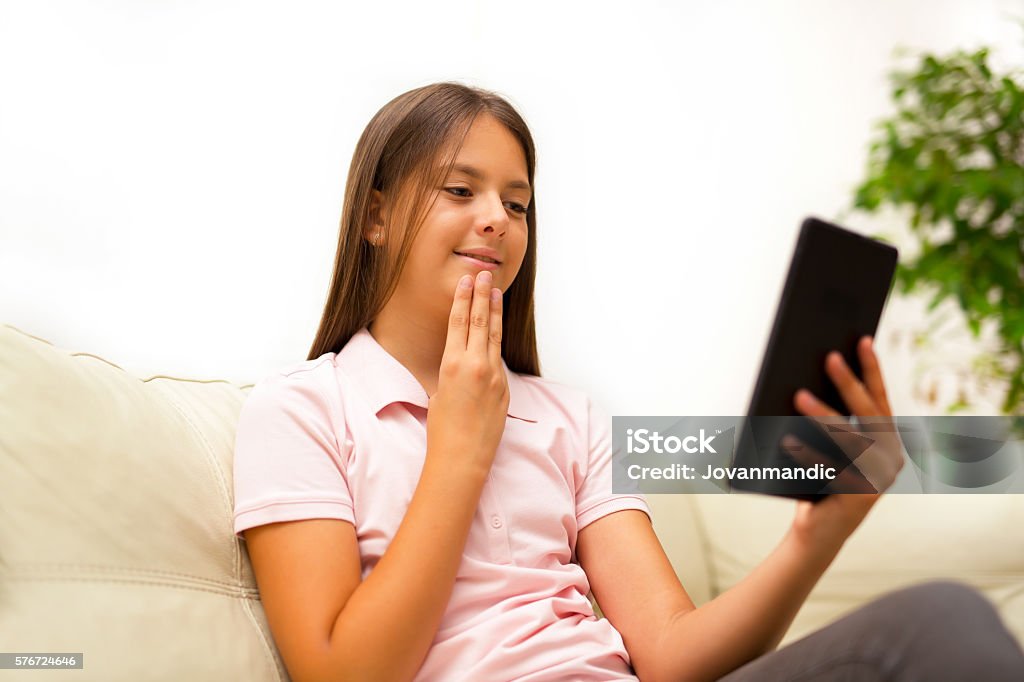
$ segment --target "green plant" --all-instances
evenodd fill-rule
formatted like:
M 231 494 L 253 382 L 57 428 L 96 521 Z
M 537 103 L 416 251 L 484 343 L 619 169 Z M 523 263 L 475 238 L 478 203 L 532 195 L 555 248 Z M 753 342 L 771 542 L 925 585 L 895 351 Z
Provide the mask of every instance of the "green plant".
M 897 265 L 896 285 L 903 294 L 924 289 L 933 295 L 927 309 L 932 312 L 944 299 L 956 300 L 975 339 L 986 325 L 992 325 L 998 334 L 997 349 L 974 363 L 1007 388 L 1001 408 L 1006 415 L 1024 416 L 1024 82 L 1018 70 L 999 74 L 990 67 L 988 47 L 973 52 L 957 51 L 947 56 L 921 54 L 915 67 L 890 73 L 895 114 L 877 124 L 877 136 L 870 146 L 867 176 L 856 189 L 853 208 L 873 213 L 886 206 L 910 211 L 910 228 L 920 252 L 912 262 L 902 262 Z M 966 406 L 962 400 L 948 408 L 952 411 Z

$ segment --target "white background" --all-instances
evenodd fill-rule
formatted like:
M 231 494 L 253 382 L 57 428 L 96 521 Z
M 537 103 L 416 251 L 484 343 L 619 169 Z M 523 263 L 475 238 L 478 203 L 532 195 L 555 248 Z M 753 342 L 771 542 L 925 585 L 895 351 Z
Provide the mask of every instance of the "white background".
M 143 377 L 157 374 L 251 382 L 285 364 L 305 359 L 322 311 L 334 256 L 346 172 L 356 140 L 373 113 L 396 94 L 436 80 L 455 80 L 496 90 L 516 104 L 532 128 L 538 147 L 538 332 L 544 376 L 585 388 L 613 414 L 741 414 L 746 408 L 800 220 L 809 213 L 837 220 L 863 175 L 873 122 L 891 111 L 886 77 L 896 46 L 937 51 L 993 45 L 996 66 L 1023 64 L 1022 3 L 991 0 L 636 2 L 419 3 L 106 1 L 50 2 L 0 2 L 0 320 L 66 348 L 98 354 Z M 893 299 L 883 319 L 878 344 L 896 413 L 925 413 L 938 409 L 914 395 L 924 366 L 945 393 L 965 346 L 954 347 L 950 333 L 934 334 L 931 355 L 911 346 L 909 330 L 919 325 L 921 302 Z M 847 227 L 898 234 L 901 216 L 844 216 Z

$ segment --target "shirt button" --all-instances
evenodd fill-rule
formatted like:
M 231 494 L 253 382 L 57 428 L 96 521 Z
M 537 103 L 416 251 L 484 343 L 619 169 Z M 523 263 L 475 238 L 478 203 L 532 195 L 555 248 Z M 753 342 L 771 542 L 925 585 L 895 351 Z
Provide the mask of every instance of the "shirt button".
M 496 516 L 492 516 L 491 523 L 492 527 L 496 529 L 502 527 L 502 521 L 499 516 L 495 515 Z

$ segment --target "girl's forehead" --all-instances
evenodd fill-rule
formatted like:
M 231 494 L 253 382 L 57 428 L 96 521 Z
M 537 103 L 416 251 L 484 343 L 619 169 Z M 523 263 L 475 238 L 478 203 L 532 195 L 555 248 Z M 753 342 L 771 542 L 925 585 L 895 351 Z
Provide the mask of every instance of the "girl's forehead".
M 503 123 L 492 116 L 483 114 L 474 121 L 468 130 L 463 141 L 462 148 L 486 147 L 503 148 L 510 151 L 515 150 L 521 152 L 521 145 L 515 134 Z
M 518 145 L 514 148 L 496 149 L 491 147 L 477 148 L 469 148 L 463 147 L 453 160 L 450 171 L 451 174 L 460 174 L 481 180 L 489 179 L 493 176 L 506 181 L 509 186 L 530 189 L 528 181 L 528 172 L 525 155 Z
M 479 180 L 487 180 L 492 174 L 502 178 L 506 178 L 505 186 L 511 189 L 522 189 L 528 191 L 532 190 L 525 176 L 525 161 L 508 164 L 504 163 L 495 163 L 479 166 L 462 159 L 457 159 L 452 168 L 452 173 L 460 173 Z
M 437 169 L 443 173 L 467 175 L 475 179 L 488 179 L 492 175 L 511 186 L 529 190 L 528 171 L 525 151 L 519 138 L 502 122 L 486 112 L 476 118 L 460 141 L 453 140 L 442 149 L 437 160 Z

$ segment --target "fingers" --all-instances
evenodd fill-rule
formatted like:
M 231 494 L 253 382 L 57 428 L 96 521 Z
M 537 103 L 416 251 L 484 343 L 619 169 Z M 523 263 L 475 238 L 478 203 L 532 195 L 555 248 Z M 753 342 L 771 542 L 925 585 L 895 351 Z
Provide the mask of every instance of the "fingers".
M 445 350 L 445 356 L 451 352 L 459 352 L 466 348 L 468 335 L 470 308 L 473 292 L 473 281 L 471 275 L 464 275 L 457 284 L 450 315 Z
M 847 364 L 840 353 L 833 350 L 826 358 L 826 370 L 829 376 L 838 389 L 851 413 L 860 416 L 878 415 L 880 409 L 866 387 Z
M 826 358 L 826 372 L 839 391 L 850 413 L 859 416 L 876 416 L 891 415 L 879 364 L 869 344 L 863 339 L 858 346 L 867 385 L 860 380 L 837 351 L 830 352 Z M 798 411 L 809 416 L 839 416 L 836 412 L 801 388 L 794 396 L 794 403 Z
M 866 480 L 874 490 L 880 492 L 887 489 L 892 485 L 903 465 L 901 447 L 897 439 L 893 439 L 891 433 L 886 433 L 884 428 L 876 432 L 874 427 L 883 425 L 873 425 L 871 435 L 866 435 L 851 428 L 848 424 L 834 423 L 832 417 L 819 417 L 812 420 L 839 448 L 846 462 L 840 463 L 836 458 L 840 456 L 838 451 L 831 456 L 831 466 L 842 467 L 847 471 L 854 471 Z M 798 443 L 805 448 L 804 456 L 815 456 L 819 459 L 812 459 L 801 462 L 811 466 L 816 460 L 826 464 L 825 456 L 814 448 L 805 444 L 792 434 L 787 434 L 787 438 Z M 843 486 L 853 485 L 843 480 Z
M 467 349 L 470 353 L 486 356 L 488 351 L 491 321 L 490 306 L 490 295 L 492 276 L 488 270 L 482 270 L 477 273 L 473 294 L 473 298 L 470 310 Z
M 899 441 L 891 424 L 891 412 L 878 360 L 873 350 L 870 337 L 862 337 L 858 345 L 858 354 L 864 374 L 863 383 L 853 372 L 840 353 L 832 351 L 826 359 L 826 372 L 839 391 L 850 413 L 859 417 L 857 428 L 829 406 L 803 388 L 794 394 L 794 405 L 798 412 L 814 418 L 814 422 L 833 440 L 853 463 L 853 469 L 847 467 L 844 472 L 854 472 L 874 489 L 868 492 L 885 490 L 892 484 L 903 463 Z M 844 476 L 844 481 L 836 481 L 844 490 L 857 488 L 857 483 Z M 805 460 L 813 463 L 815 455 L 823 456 L 806 448 L 802 453 Z M 861 432 L 866 425 L 870 427 L 870 437 Z
M 472 275 L 464 275 L 457 284 L 450 315 L 444 357 L 450 359 L 452 355 L 473 352 L 485 358 L 492 367 L 498 368 L 502 367 L 501 356 L 503 302 L 501 289 L 491 287 L 492 275 L 487 271 L 480 271 L 475 279 Z
M 851 440 L 856 444 L 863 438 L 860 433 L 860 427 L 853 425 L 848 418 L 839 414 L 827 404 L 817 398 L 809 391 L 802 389 L 795 393 L 794 404 L 799 412 L 812 418 L 812 423 L 838 443 L 846 450 Z
M 828 481 L 828 487 L 835 492 L 848 493 L 877 493 L 878 491 L 860 471 L 855 467 L 840 464 L 830 459 L 792 434 L 787 434 L 780 442 L 781 447 L 800 465 L 809 468 L 819 463 L 825 468 L 832 468 L 836 470 L 836 474 L 834 478 Z
M 804 389 L 800 389 L 794 395 L 794 406 L 799 413 L 813 417 L 841 417 L 841 415 L 825 403 L 816 398 L 811 392 Z
M 864 449 L 863 444 L 864 438 L 859 433 L 859 429 L 851 424 L 849 419 L 839 414 L 827 404 L 819 400 L 809 391 L 802 389 L 795 394 L 794 404 L 798 412 L 812 418 L 810 422 L 837 444 L 851 460 L 860 454 Z
M 861 363 L 864 373 L 864 380 L 868 390 L 881 412 L 881 416 L 891 416 L 892 414 L 878 359 L 874 351 L 872 338 L 867 336 L 862 338 L 858 346 Z
M 500 369 L 502 365 L 501 360 L 501 354 L 503 301 L 501 289 L 496 288 L 491 288 L 490 313 L 489 346 L 488 354 L 493 367 Z

